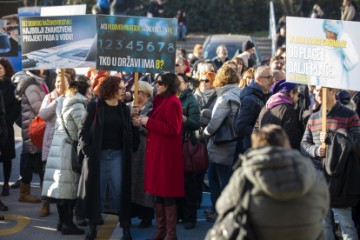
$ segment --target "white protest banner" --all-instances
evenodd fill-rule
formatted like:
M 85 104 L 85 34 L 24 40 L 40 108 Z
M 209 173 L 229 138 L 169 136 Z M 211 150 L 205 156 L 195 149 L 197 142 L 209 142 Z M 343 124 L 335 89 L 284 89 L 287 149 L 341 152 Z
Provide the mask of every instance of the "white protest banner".
M 360 83 L 359 79 L 360 73 L 360 23 L 336 20 L 318 19 L 287 17 L 286 22 L 286 80 L 292 82 L 341 89 L 360 91 Z

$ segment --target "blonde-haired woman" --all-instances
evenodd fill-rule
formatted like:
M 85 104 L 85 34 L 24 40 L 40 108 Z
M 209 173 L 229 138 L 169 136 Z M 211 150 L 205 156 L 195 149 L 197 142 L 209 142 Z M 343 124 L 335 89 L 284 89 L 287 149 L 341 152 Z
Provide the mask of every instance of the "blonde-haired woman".
M 47 95 L 45 97 L 42 102 L 38 115 L 46 122 L 46 124 L 43 141 L 42 153 L 42 157 L 43 167 L 45 168 L 46 163 L 51 145 L 53 138 L 55 129 L 56 115 L 56 109 L 59 97 L 64 94 L 64 92 L 68 87 L 71 79 L 70 75 L 66 74 L 64 76 L 64 81 L 61 80 L 60 74 L 58 74 L 55 80 L 55 89 Z M 45 217 L 49 215 L 50 211 L 50 202 L 46 198 L 42 197 L 42 205 L 40 210 L 38 214 L 39 217 Z
M 253 68 L 249 68 L 242 76 L 242 77 L 239 84 L 239 88 L 243 89 L 246 86 L 250 85 L 251 82 L 254 78 L 254 73 L 255 69 Z
M 73 221 L 73 212 L 78 186 L 79 174 L 73 171 L 72 166 L 71 157 L 72 146 L 68 142 L 69 138 L 68 133 L 73 141 L 77 141 L 81 120 L 86 112 L 86 107 L 88 100 L 85 96 L 91 86 L 84 82 L 79 82 L 71 81 L 64 97 L 59 97 L 56 109 L 56 122 L 54 135 L 47 160 L 42 192 L 42 196 L 57 199 L 57 207 L 59 218 L 57 225 L 57 231 L 61 231 L 62 235 L 77 235 L 84 234 L 84 231 L 76 227 Z
M 220 144 L 214 143 L 213 138 L 217 131 L 221 128 L 225 121 L 225 118 L 230 115 L 230 111 L 235 112 L 240 104 L 240 88 L 238 88 L 239 76 L 233 65 L 226 62 L 219 70 L 217 74 L 213 85 L 216 87 L 217 97 L 212 113 L 212 116 L 208 124 L 204 130 L 203 136 L 205 139 L 209 139 L 207 147 L 210 162 L 208 170 L 209 185 L 211 196 L 212 208 L 210 211 L 206 211 L 206 217 L 207 221 L 215 221 L 217 215 L 215 211 L 215 204 L 221 192 L 227 184 L 232 173 L 232 167 L 236 150 L 236 141 Z
M 132 181 L 131 188 L 132 210 L 132 215 L 133 217 L 137 216 L 141 221 L 138 227 L 141 228 L 147 228 L 151 226 L 152 220 L 154 217 L 154 197 L 146 192 L 144 192 L 145 159 L 146 147 L 147 129 L 142 126 L 138 118 L 133 118 L 132 122 L 137 129 L 140 136 L 140 140 L 138 149 L 134 152 L 132 156 L 131 167 L 131 177 Z M 139 81 L 138 97 L 138 101 L 137 105 L 139 109 L 139 115 L 143 115 L 147 116 L 152 109 L 153 91 L 153 87 L 148 83 L 143 81 Z

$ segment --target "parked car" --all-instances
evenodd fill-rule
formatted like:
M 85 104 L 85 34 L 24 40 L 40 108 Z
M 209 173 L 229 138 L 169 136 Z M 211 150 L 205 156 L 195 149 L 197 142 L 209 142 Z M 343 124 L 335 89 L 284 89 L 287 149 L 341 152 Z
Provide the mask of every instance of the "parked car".
M 217 56 L 216 55 L 216 48 L 220 45 L 225 45 L 228 51 L 228 58 L 231 59 L 234 57 L 235 53 L 239 50 L 241 54 L 242 48 L 242 44 L 250 39 L 253 43 L 252 37 L 249 35 L 216 34 L 214 35 L 209 35 L 205 40 L 203 44 L 204 54 L 204 58 L 207 59 L 212 59 Z M 256 65 L 260 65 L 261 63 L 261 59 L 257 48 L 255 42 L 255 54 L 254 59 L 256 63 Z

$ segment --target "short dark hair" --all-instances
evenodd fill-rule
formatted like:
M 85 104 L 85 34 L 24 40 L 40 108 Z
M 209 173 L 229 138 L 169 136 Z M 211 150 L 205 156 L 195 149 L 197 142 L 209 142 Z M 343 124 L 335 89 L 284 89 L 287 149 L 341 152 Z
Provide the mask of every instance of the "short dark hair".
M 2 65 L 4 67 L 5 71 L 5 76 L 6 78 L 10 78 L 14 75 L 14 71 L 13 67 L 11 63 L 8 59 L 4 58 L 0 58 L 0 65 Z
M 167 96 L 172 94 L 176 94 L 180 85 L 180 82 L 176 74 L 169 72 L 164 72 L 166 73 L 162 73 L 157 76 L 156 81 L 161 77 L 161 79 L 163 83 L 167 88 L 165 92 L 164 91 L 163 96 Z
M 99 95 L 103 100 L 107 100 L 111 99 L 115 97 L 119 90 L 119 84 L 123 81 L 124 81 L 123 79 L 117 76 L 109 76 L 102 81 L 99 86 Z

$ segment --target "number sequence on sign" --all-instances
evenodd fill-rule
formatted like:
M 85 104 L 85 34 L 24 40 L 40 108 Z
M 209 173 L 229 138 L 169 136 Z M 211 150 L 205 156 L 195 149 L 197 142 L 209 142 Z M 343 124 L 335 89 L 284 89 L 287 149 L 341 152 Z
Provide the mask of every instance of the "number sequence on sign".
M 175 50 L 174 45 L 173 43 L 159 42 L 154 42 L 134 41 L 132 40 L 127 42 L 120 39 L 112 40 L 114 39 L 99 39 L 99 45 L 100 49 L 109 50 L 118 50 L 127 49 L 131 51 L 136 51 L 140 52 L 144 51 L 151 52 L 155 52 L 153 51 L 160 52 L 166 51 L 169 53 L 173 53 Z

